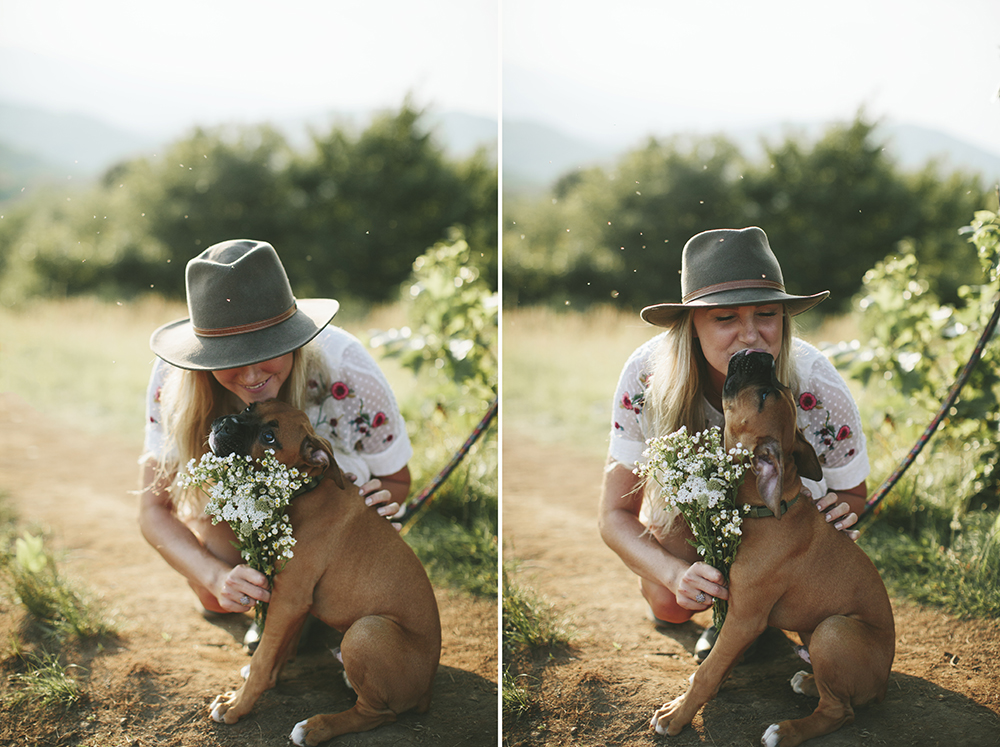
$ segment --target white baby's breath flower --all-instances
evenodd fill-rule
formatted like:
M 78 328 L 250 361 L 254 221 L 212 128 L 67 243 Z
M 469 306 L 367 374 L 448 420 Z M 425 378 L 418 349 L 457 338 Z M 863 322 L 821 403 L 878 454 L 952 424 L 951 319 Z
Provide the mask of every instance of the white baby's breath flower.
M 717 427 L 691 434 L 683 427 L 666 436 L 649 439 L 643 454 L 644 461 L 637 464 L 633 472 L 641 478 L 655 482 L 661 487 L 662 508 L 679 511 L 686 520 L 695 538 L 697 551 L 704 561 L 717 568 L 728 578 L 728 571 L 735 557 L 742 535 L 743 514 L 749 511 L 749 507 L 737 508 L 735 501 L 737 488 L 744 478 L 749 452 L 740 444 L 726 451 L 721 430 Z M 716 599 L 713 611 L 716 625 L 721 626 L 725 616 L 725 603 Z
M 294 495 L 306 482 L 306 475 L 277 461 L 272 450 L 268 450 L 257 464 L 248 456 L 230 455 L 222 458 L 207 452 L 197 464 L 193 459 L 188 463 L 186 472 L 178 477 L 180 487 L 196 487 L 206 491 L 210 498 L 204 510 L 211 516 L 213 524 L 223 521 L 230 525 L 237 537 L 241 556 L 252 567 L 271 578 L 278 572 L 285 561 L 293 556 L 291 548 L 294 544 L 293 529 L 286 511 Z

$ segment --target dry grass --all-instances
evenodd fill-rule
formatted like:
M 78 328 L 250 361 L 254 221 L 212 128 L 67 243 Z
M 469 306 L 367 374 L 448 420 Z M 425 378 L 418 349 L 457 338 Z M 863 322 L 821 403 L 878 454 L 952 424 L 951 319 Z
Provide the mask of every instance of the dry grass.
M 543 441 L 563 441 L 602 456 L 606 451 L 611 412 L 611 402 L 622 366 L 633 350 L 658 332 L 631 313 L 626 314 L 608 306 L 583 313 L 570 312 L 560 313 L 542 308 L 504 310 L 502 350 L 502 396 L 505 425 Z
M 503 413 L 507 426 L 545 442 L 563 441 L 600 455 L 606 452 L 613 396 L 621 370 L 630 354 L 640 345 L 661 331 L 645 323 L 633 312 L 624 312 L 612 307 L 599 307 L 586 312 L 557 312 L 547 308 L 534 307 L 503 310 Z M 814 344 L 854 339 L 859 332 L 852 316 L 824 320 L 817 328 L 802 327 L 797 333 Z
M 188 315 L 184 303 L 167 301 L 151 295 L 132 302 L 109 302 L 86 297 L 58 301 L 40 300 L 11 309 L 0 307 L 0 391 L 16 393 L 42 414 L 91 433 L 112 433 L 131 441 L 142 439 L 146 387 L 154 356 L 149 347 L 149 336 L 157 326 Z M 374 308 L 362 315 L 346 312 L 338 316 L 337 322 L 363 339 L 370 330 L 400 325 L 404 312 L 396 306 Z M 413 376 L 391 361 L 383 361 L 383 369 L 401 400 L 405 398 L 413 387 Z

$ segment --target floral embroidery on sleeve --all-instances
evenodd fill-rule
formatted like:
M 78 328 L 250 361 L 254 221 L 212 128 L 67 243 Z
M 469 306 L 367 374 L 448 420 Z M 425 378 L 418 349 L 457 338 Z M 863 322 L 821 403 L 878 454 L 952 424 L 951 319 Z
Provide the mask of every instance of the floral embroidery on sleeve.
M 618 404 L 619 409 L 629 413 L 633 414 L 638 418 L 643 411 L 645 395 L 649 377 L 644 375 L 640 380 L 641 391 L 631 394 L 625 392 Z M 624 427 L 615 419 L 614 426 L 615 430 L 624 430 Z
M 825 420 L 812 434 L 819 440 L 814 443 L 818 452 L 820 446 L 825 447 L 825 453 L 818 453 L 818 457 L 822 465 L 826 463 L 826 456 L 836 448 L 842 442 L 852 437 L 853 432 L 850 426 L 845 424 L 839 426 L 833 422 L 830 410 L 825 410 Z M 816 395 L 810 392 L 804 392 L 799 396 L 798 403 L 800 408 L 807 412 L 817 409 L 824 410 L 823 404 Z M 853 447 L 844 452 L 845 457 L 851 457 L 857 452 Z
M 373 414 L 365 409 L 364 400 L 358 397 L 348 384 L 338 380 L 328 387 L 321 381 L 310 380 L 308 385 L 312 393 L 311 399 L 320 408 L 314 426 L 325 424 L 331 432 L 333 439 L 347 445 L 355 451 L 362 451 L 364 439 L 379 435 L 374 432 L 388 423 L 388 417 L 383 411 L 378 411 Z M 352 416 L 343 409 L 349 405 L 346 400 L 357 399 L 357 414 Z M 391 432 L 382 437 L 382 443 L 391 443 L 395 438 Z

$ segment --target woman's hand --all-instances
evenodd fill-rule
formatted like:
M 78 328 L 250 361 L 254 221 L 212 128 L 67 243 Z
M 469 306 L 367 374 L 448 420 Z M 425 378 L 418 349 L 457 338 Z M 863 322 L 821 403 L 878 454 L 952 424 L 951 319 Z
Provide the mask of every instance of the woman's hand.
M 395 502 L 391 493 L 387 490 L 382 488 L 382 482 L 378 479 L 373 479 L 361 486 L 360 491 L 361 495 L 365 497 L 365 503 L 370 507 L 375 507 L 380 516 L 391 517 L 398 513 L 400 508 L 399 504 Z
M 400 512 L 400 506 L 388 489 L 383 489 L 381 480 L 373 478 L 361 486 L 359 490 L 364 499 L 367 506 L 375 508 L 379 515 L 390 519 Z M 355 475 L 347 474 L 346 477 L 353 482 L 357 479 Z M 398 532 L 402 525 L 396 522 L 391 522 Z
M 687 568 L 677 586 L 676 596 L 677 604 L 681 607 L 695 611 L 700 611 L 711 607 L 716 598 L 728 600 L 728 589 L 723 585 L 724 579 L 723 574 L 715 568 L 703 562 L 697 562 Z
M 241 564 L 234 567 L 227 573 L 221 575 L 215 595 L 219 605 L 225 612 L 245 612 L 250 609 L 258 602 L 269 602 L 270 596 L 267 577 L 262 573 L 253 569 L 246 565 Z
M 852 509 L 848 501 L 842 501 L 838 494 L 831 491 L 819 499 L 813 499 L 814 504 L 819 512 L 826 512 L 825 518 L 828 523 L 833 523 L 834 528 L 845 533 L 852 541 L 856 541 L 860 535 L 858 531 L 849 529 L 857 523 L 859 517 Z M 811 493 L 804 487 L 802 492 L 811 499 Z

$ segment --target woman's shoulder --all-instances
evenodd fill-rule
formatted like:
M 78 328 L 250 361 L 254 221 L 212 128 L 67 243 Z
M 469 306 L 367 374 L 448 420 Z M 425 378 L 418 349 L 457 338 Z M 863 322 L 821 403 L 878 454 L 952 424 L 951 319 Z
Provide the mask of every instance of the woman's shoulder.
M 328 324 L 314 339 L 310 344 L 321 351 L 328 365 L 339 366 L 343 360 L 348 350 L 365 351 L 363 343 L 355 336 L 343 328 Z
M 631 354 L 627 360 L 625 366 L 626 368 L 636 366 L 643 369 L 648 369 L 649 364 L 661 342 L 667 332 L 662 332 L 647 340 L 636 348 Z
M 822 351 L 810 343 L 799 338 L 793 338 L 793 352 L 797 370 L 800 376 L 808 377 L 817 375 L 826 378 L 832 373 L 839 377 L 833 364 Z

